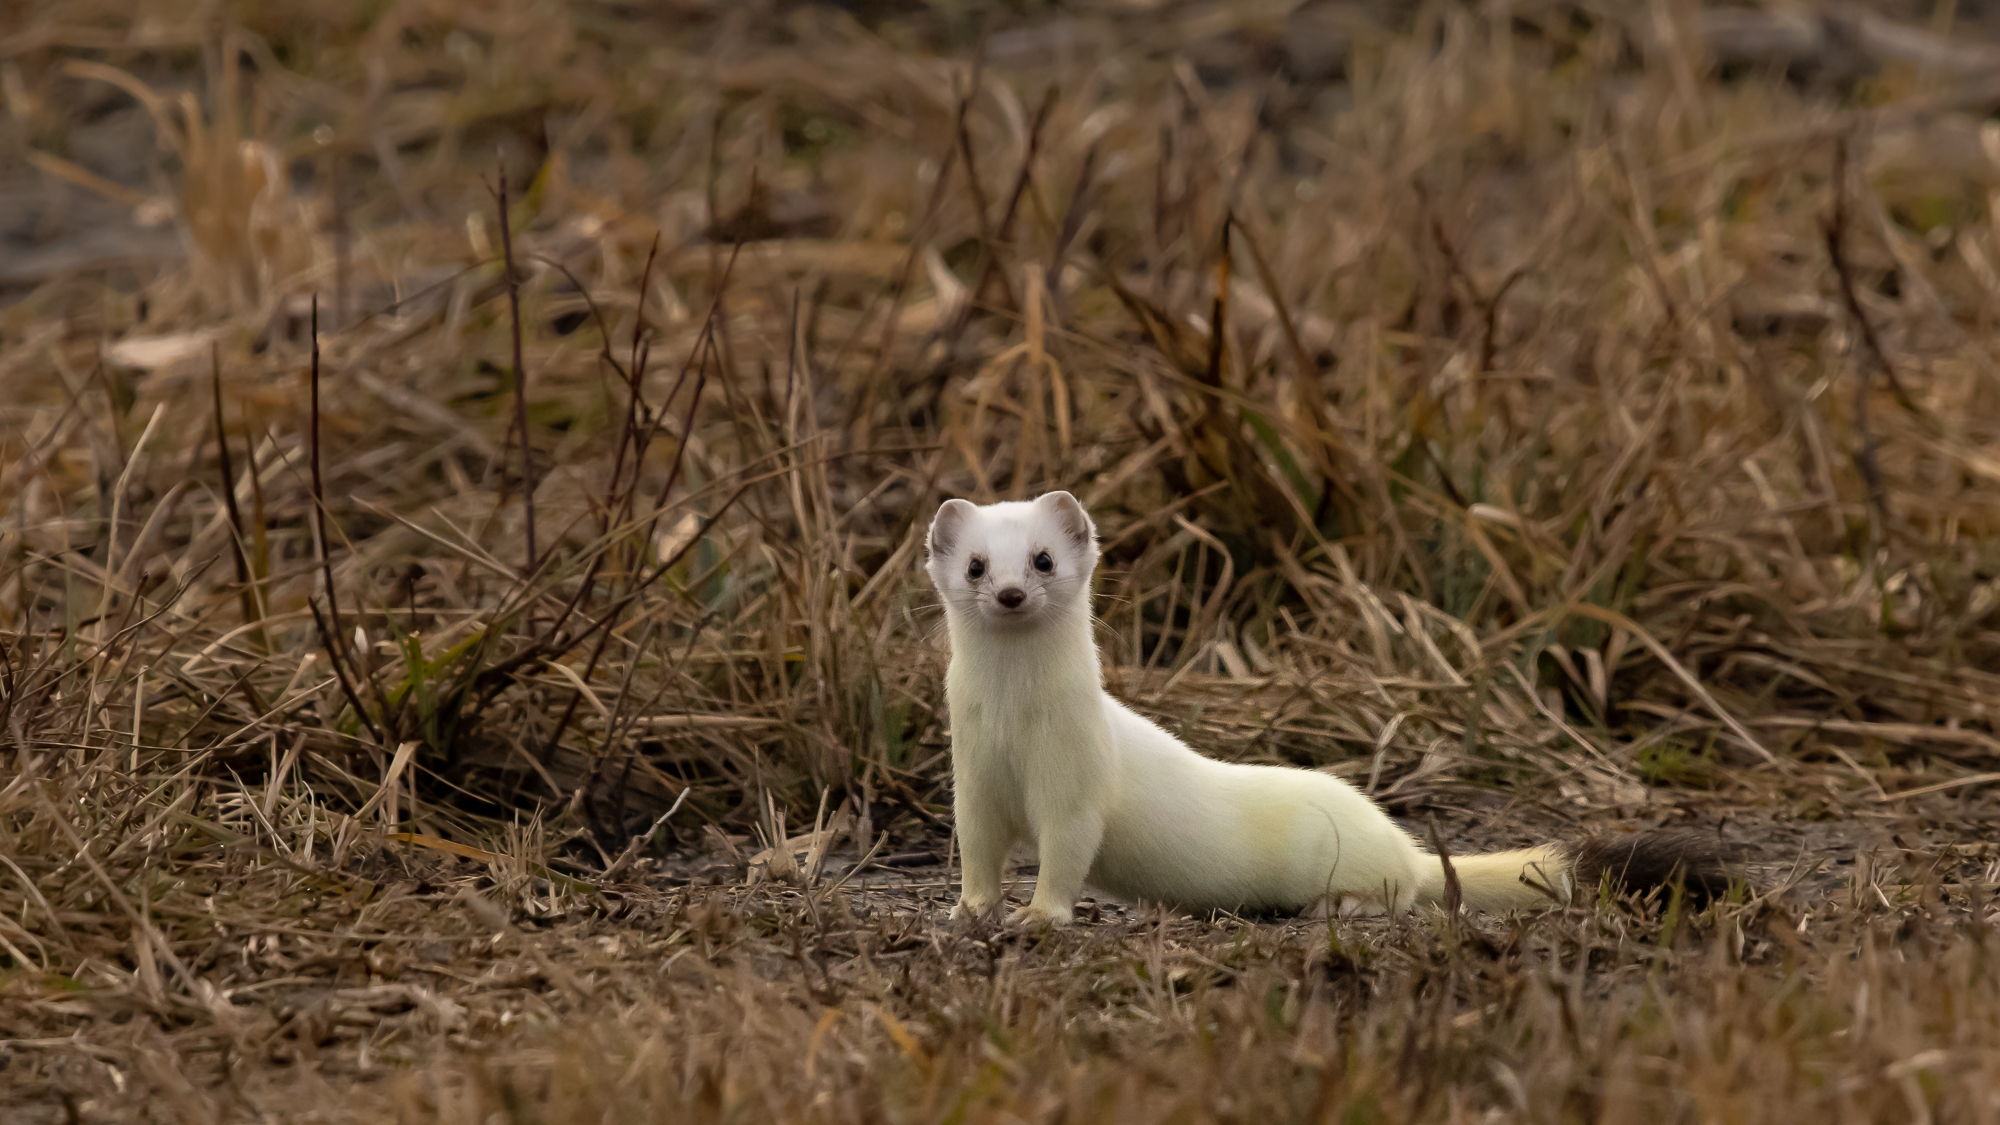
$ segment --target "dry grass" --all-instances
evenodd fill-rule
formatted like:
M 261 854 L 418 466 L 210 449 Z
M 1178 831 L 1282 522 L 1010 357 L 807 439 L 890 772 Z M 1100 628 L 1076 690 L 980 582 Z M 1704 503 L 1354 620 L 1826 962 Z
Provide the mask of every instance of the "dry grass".
M 2000 698 L 2000 141 L 1986 40 L 1835 11 L 1850 54 L 1759 65 L 1745 13 L 1676 5 L 1104 5 L 1065 10 L 471 4 L 127 6 L 66 0 L 0 34 L 0 197 L 19 215 L 0 286 L 0 738 L 0 1108 L 21 1121 L 1254 1120 L 1994 1120 L 2000 1108 L 1993 721 Z M 1099 601 L 1112 688 L 1216 755 L 1331 768 L 1463 849 L 1619 825 L 1694 824 L 1751 847 L 1760 878 L 1734 903 L 1595 903 L 1533 919 L 1317 925 L 1160 917 L 1102 903 L 1090 925 L 1040 938 L 951 930 L 937 618 L 918 571 L 922 527 L 941 497 L 1015 498 L 1060 485 L 1085 498 L 1109 541 Z

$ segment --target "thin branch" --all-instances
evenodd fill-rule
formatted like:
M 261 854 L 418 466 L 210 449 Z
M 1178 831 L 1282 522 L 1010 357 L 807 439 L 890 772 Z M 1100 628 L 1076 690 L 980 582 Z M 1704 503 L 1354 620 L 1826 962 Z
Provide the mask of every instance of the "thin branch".
M 1869 359 L 1861 364 L 1854 395 L 1855 424 L 1861 444 L 1853 458 L 1867 488 L 1870 505 L 1882 530 L 1886 530 L 1888 519 L 1886 490 L 1870 422 L 1868 397 L 1875 368 L 1882 369 L 1900 399 L 1907 400 L 1894 369 L 1868 316 L 1860 302 L 1852 268 L 1842 249 L 1849 220 L 1846 185 L 1848 156 L 1847 137 L 1836 140 L 1833 175 L 1834 207 L 1832 217 L 1823 226 L 1825 242 L 1846 309 L 1857 326 Z
M 211 343 L 212 395 L 223 494 L 231 532 L 232 557 L 239 586 L 239 597 L 244 623 L 257 625 L 256 634 L 263 652 L 271 651 L 270 637 L 264 628 L 260 592 L 254 582 L 245 541 L 245 530 L 235 491 L 235 475 L 225 425 L 220 376 L 219 345 Z M 255 472 L 254 455 L 251 462 L 251 471 Z
M 536 489 L 526 401 L 526 382 L 523 356 L 519 299 L 519 279 L 513 254 L 506 169 L 503 161 L 500 165 L 496 192 L 510 312 L 515 425 L 521 446 L 526 560 L 525 571 L 532 573 L 537 567 L 537 554 L 534 494 Z

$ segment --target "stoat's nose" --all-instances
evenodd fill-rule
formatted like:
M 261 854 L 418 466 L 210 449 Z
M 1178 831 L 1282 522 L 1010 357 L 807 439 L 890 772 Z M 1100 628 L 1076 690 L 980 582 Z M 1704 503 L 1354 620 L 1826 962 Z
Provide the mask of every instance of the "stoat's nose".
M 1025 591 L 1018 587 L 1005 587 L 997 593 L 996 598 L 1003 607 L 1013 609 L 1020 607 L 1026 599 Z

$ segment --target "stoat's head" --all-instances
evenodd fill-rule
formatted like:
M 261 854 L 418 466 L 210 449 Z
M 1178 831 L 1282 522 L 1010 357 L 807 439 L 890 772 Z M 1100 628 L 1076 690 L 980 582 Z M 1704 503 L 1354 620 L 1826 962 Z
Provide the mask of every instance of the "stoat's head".
M 1078 501 L 1070 493 L 1057 490 L 1035 499 L 978 506 L 958 498 L 942 504 L 929 530 L 927 571 L 956 622 L 980 622 L 996 628 L 1020 628 L 1077 615 L 1088 621 L 1090 580 L 1098 557 L 1096 529 Z

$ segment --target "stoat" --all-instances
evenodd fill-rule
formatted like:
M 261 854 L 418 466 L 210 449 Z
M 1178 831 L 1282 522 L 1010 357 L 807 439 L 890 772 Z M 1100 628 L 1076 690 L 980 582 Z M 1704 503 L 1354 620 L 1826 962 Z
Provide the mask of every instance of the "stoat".
M 943 600 L 951 653 L 947 682 L 956 827 L 962 859 L 962 892 L 952 916 L 984 915 L 1000 902 L 1006 854 L 1017 841 L 1033 843 L 1040 866 L 1032 901 L 1009 918 L 1014 923 L 1066 925 L 1085 883 L 1119 898 L 1198 911 L 1396 910 L 1448 899 L 1446 867 L 1363 793 L 1334 776 L 1300 769 L 1227 763 L 1203 756 L 1106 693 L 1092 633 L 1091 582 L 1099 553 L 1095 525 L 1075 497 L 1058 490 L 1036 499 L 979 506 L 957 498 L 943 503 L 929 528 L 927 571 Z M 1682 877 L 1708 891 L 1724 884 L 1716 854 L 1691 835 L 1658 835 L 1570 847 L 1555 845 L 1450 859 L 1466 907 L 1497 912 L 1546 906 L 1595 887 L 1607 872 L 1623 889 Z

